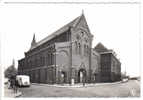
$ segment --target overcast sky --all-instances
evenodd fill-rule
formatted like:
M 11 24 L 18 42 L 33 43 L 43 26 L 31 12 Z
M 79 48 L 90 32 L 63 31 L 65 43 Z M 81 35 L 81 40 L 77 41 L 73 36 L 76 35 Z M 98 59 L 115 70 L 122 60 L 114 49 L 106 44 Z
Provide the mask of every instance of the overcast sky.
M 122 64 L 122 73 L 126 68 L 127 74 L 132 76 L 136 76 L 140 75 L 139 48 L 139 5 L 137 4 L 90 4 L 92 5 L 87 4 L 77 5 L 73 4 L 71 5 L 67 4 L 67 5 L 62 4 L 40 5 L 19 5 L 3 5 L 0 10 L 1 15 L 0 16 L 0 31 L 1 37 L 0 35 L 1 45 L 1 64 L 3 69 L 12 64 L 12 59 L 15 58 L 16 67 L 18 64 L 18 60 L 24 57 L 24 52 L 28 51 L 30 47 L 34 32 L 36 36 L 36 42 L 42 39 L 77 17 L 81 15 L 83 9 L 89 28 L 91 32 L 94 36 L 93 43 L 93 47 L 100 42 L 105 45 L 109 49 L 113 49 L 117 54 L 117 56 L 120 60 Z

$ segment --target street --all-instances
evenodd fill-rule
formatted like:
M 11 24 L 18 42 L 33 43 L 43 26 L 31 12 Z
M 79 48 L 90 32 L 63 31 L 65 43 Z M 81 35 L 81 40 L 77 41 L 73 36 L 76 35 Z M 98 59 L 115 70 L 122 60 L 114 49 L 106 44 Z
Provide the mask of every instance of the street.
M 58 86 L 54 86 L 46 84 L 42 85 L 38 84 L 33 84 L 29 87 L 23 87 L 18 89 L 22 92 L 22 96 L 20 97 L 140 97 L 140 81 L 134 80 L 130 80 L 130 81 L 123 83 L 114 83 L 116 84 L 108 83 L 101 83 L 89 85 L 85 84 L 87 85 L 84 87 L 82 85 L 79 87 L 63 86 L 63 87 Z

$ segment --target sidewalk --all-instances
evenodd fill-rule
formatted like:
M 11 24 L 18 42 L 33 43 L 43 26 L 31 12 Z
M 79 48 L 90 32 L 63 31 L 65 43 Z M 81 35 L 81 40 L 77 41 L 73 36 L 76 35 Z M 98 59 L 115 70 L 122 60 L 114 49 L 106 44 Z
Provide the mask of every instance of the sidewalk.
M 19 91 L 15 94 L 13 90 L 12 89 L 8 89 L 8 87 L 6 85 L 4 88 L 4 97 L 13 98 L 18 97 L 22 95 L 22 92 Z
M 34 83 L 31 84 L 35 85 L 48 86 L 61 87 L 70 87 L 68 88 L 72 87 L 89 87 L 96 86 L 109 85 L 119 84 L 123 82 L 120 81 L 119 82 L 107 83 L 87 83 L 83 86 L 83 83 L 77 83 L 73 85 L 67 84 L 44 84 Z

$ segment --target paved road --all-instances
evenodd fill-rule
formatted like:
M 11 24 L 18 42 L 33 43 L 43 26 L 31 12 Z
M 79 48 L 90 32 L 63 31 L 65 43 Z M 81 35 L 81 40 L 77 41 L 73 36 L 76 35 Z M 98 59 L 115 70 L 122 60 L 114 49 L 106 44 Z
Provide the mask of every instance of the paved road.
M 22 95 L 21 91 L 17 91 L 17 94 L 16 92 L 15 94 L 13 89 L 8 89 L 8 86 L 6 84 L 4 87 L 4 96 L 7 97 L 11 98 L 18 97 Z
M 34 85 L 29 86 L 31 87 L 26 87 L 20 88 L 23 94 L 22 97 L 139 97 L 140 95 L 140 85 L 139 81 L 133 80 L 131 80 L 125 83 L 111 84 L 104 84 L 100 83 L 103 85 L 96 85 L 81 87 L 60 87 L 45 85 L 38 85 L 40 84 Z

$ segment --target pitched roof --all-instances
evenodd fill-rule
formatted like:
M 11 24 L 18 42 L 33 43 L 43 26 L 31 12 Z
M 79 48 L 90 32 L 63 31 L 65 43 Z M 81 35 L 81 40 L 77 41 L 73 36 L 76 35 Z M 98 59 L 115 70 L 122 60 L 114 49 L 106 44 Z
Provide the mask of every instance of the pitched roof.
M 66 31 L 71 27 L 75 27 L 80 20 L 82 16 L 85 16 L 83 14 L 81 15 L 80 16 L 76 18 L 72 21 L 69 23 L 65 25 L 61 28 L 56 31 L 50 35 L 46 37 L 40 41 L 36 43 L 36 45 L 31 47 L 30 50 L 34 49 L 35 48 L 48 41 L 52 39 L 56 36 L 61 34 Z
M 96 50 L 98 52 L 105 52 L 109 51 L 102 43 L 98 43 L 94 48 L 94 50 Z

